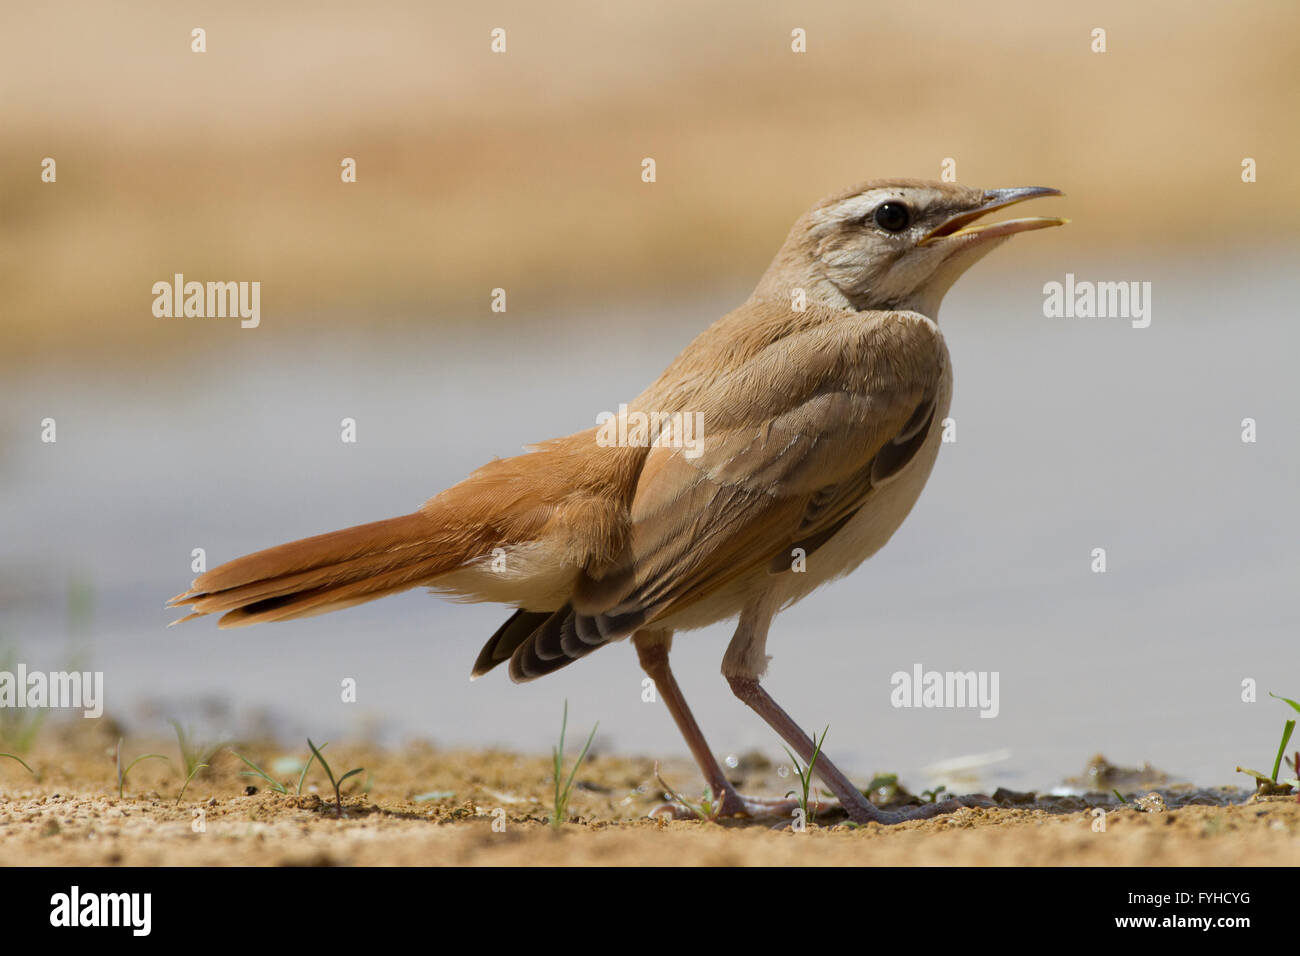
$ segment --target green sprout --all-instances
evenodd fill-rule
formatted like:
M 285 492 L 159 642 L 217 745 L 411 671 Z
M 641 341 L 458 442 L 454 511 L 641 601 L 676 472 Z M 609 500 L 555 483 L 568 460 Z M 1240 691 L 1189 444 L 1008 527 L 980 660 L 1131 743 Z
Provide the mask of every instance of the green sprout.
M 786 749 L 801 784 L 801 794 L 799 800 L 799 805 L 804 815 L 804 819 L 811 823 L 814 819 L 808 808 L 809 791 L 812 785 L 814 767 L 820 753 L 825 738 L 829 730 L 828 724 L 820 738 L 814 741 L 815 745 L 811 759 L 807 768 L 803 768 L 793 753 Z
M 187 776 L 177 798 L 175 806 L 179 806 L 183 798 L 185 792 L 193 778 L 201 769 L 208 767 L 207 763 L 202 763 L 194 766 Z
M 250 768 L 252 772 L 244 771 L 239 775 L 262 778 L 276 793 L 287 794 L 288 790 L 283 784 L 270 776 L 252 761 L 232 749 L 233 754 Z
M 286 796 L 290 792 L 284 783 L 272 777 L 252 761 L 246 757 L 232 749 L 230 752 L 247 765 L 251 771 L 241 772 L 241 776 L 255 777 L 263 780 L 273 791 Z M 302 767 L 295 790 L 296 795 L 301 795 L 306 777 L 312 763 L 318 757 L 315 749 Z M 323 750 L 329 743 L 321 745 L 318 750 Z
M 364 772 L 364 768 L 356 768 L 348 771 L 336 780 L 331 769 L 319 751 L 324 747 L 318 749 L 308 738 L 308 744 L 315 758 L 326 772 L 334 789 L 336 801 L 337 813 L 340 818 L 345 814 L 341 800 L 340 786 L 350 777 Z M 305 777 L 306 769 L 304 767 L 303 776 Z M 300 778 L 300 787 L 302 782 Z
M 6 757 L 14 760 L 21 764 L 30 773 L 39 780 L 39 775 L 20 757 L 11 753 L 0 753 L 0 757 Z
M 170 761 L 166 756 L 155 753 L 149 753 L 138 756 L 123 768 L 121 750 L 123 738 L 119 737 L 116 752 L 116 761 L 118 784 L 118 793 L 119 799 L 123 799 L 124 786 L 126 777 L 130 770 L 138 763 L 147 759 L 160 759 L 170 765 Z
M 567 728 L 567 699 L 565 699 L 561 732 L 558 746 L 553 749 L 554 781 L 555 786 L 554 803 L 554 813 L 551 820 L 551 826 L 558 829 L 567 818 L 568 805 L 577 771 L 588 753 L 599 723 L 594 726 L 567 779 L 562 785 L 563 769 L 563 753 Z
M 1293 718 L 1285 723 L 1281 740 L 1272 770 L 1271 781 L 1276 785 L 1278 775 L 1282 762 L 1286 747 L 1295 729 L 1296 721 Z
M 1283 763 L 1286 748 L 1296 727 L 1296 719 L 1290 719 L 1285 722 L 1271 774 L 1267 775 L 1255 770 L 1238 766 L 1236 771 L 1252 776 L 1256 781 L 1259 793 L 1289 793 L 1293 784 L 1289 782 L 1279 783 L 1277 778 Z M 1300 702 L 1269 692 L 1271 696 L 1284 702 L 1300 713 Z M 1300 768 L 1297 768 L 1297 776 L 1300 777 Z M 1300 764 L 1300 756 L 1296 760 Z
M 312 763 L 317 757 L 317 750 L 313 748 L 312 756 L 307 759 L 300 774 L 296 790 L 296 795 L 301 795 L 307 773 Z M 322 751 L 328 745 L 328 741 L 317 749 Z

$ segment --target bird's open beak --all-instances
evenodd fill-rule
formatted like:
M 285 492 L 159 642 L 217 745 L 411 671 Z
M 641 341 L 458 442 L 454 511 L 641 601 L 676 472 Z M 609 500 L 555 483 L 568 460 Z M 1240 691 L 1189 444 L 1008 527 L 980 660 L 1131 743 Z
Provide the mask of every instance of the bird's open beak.
M 920 244 L 925 245 L 941 240 L 953 240 L 980 241 L 1068 223 L 1068 219 L 1056 217 L 1028 217 L 993 223 L 975 224 L 976 220 L 995 210 L 1037 197 L 1063 195 L 1059 190 L 1049 187 L 1021 187 L 1003 189 L 985 190 L 983 203 L 979 208 L 953 216 L 922 239 Z

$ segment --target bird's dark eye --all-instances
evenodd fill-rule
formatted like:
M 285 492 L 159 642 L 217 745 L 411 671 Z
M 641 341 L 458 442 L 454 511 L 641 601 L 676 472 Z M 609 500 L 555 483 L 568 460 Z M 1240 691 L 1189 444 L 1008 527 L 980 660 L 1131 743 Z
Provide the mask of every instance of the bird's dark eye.
M 875 209 L 873 217 L 876 224 L 887 231 L 898 232 L 906 228 L 910 222 L 910 213 L 906 205 L 896 202 L 885 202 Z

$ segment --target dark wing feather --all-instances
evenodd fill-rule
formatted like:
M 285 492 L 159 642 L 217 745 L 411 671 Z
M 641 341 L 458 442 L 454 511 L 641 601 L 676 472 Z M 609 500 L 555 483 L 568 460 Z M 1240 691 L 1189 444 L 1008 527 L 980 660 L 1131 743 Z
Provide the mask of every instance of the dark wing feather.
M 476 678 L 488 672 L 501 663 L 509 659 L 518 647 L 551 616 L 551 612 L 532 612 L 522 609 L 517 611 L 494 633 L 481 650 L 473 666 L 471 677 Z

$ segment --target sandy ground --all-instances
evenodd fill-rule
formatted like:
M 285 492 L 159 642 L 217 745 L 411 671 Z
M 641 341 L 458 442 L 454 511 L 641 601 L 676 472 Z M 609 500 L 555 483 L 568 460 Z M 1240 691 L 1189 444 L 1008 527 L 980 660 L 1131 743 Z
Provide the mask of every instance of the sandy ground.
M 660 865 L 1053 865 L 1286 865 L 1300 859 L 1300 806 L 1294 796 L 1247 797 L 1245 791 L 1226 795 L 1244 802 L 1214 806 L 1226 793 L 1166 788 L 1166 808 L 1148 812 L 1097 793 L 1077 799 L 996 792 L 997 807 L 964 809 L 937 819 L 894 826 L 848 827 L 826 812 L 800 833 L 752 820 L 706 822 L 646 817 L 664 796 L 652 761 L 597 753 L 580 767 L 566 823 L 557 830 L 548 825 L 554 793 L 549 759 L 501 753 L 440 751 L 418 744 L 391 751 L 369 745 L 332 744 L 323 751 L 336 775 L 358 766 L 366 769 L 342 784 L 344 815 L 339 818 L 329 781 L 316 764 L 297 794 L 298 771 L 309 750 L 240 743 L 233 746 L 287 785 L 288 794 L 277 793 L 263 781 L 240 775 L 247 768 L 226 748 L 216 755 L 177 802 L 183 778 L 175 740 L 144 748 L 134 739 L 123 744 L 124 763 L 153 749 L 170 760 L 145 759 L 128 771 L 122 799 L 117 796 L 115 745 L 105 734 L 68 736 L 47 732 L 27 757 L 38 779 L 11 760 L 0 760 L 0 865 L 510 865 L 567 864 Z M 775 768 L 756 760 L 736 772 L 746 792 L 779 796 L 790 788 Z M 673 764 L 659 768 L 663 778 L 692 800 L 700 784 L 689 766 Z M 1104 806 L 1104 832 L 1091 805 Z

